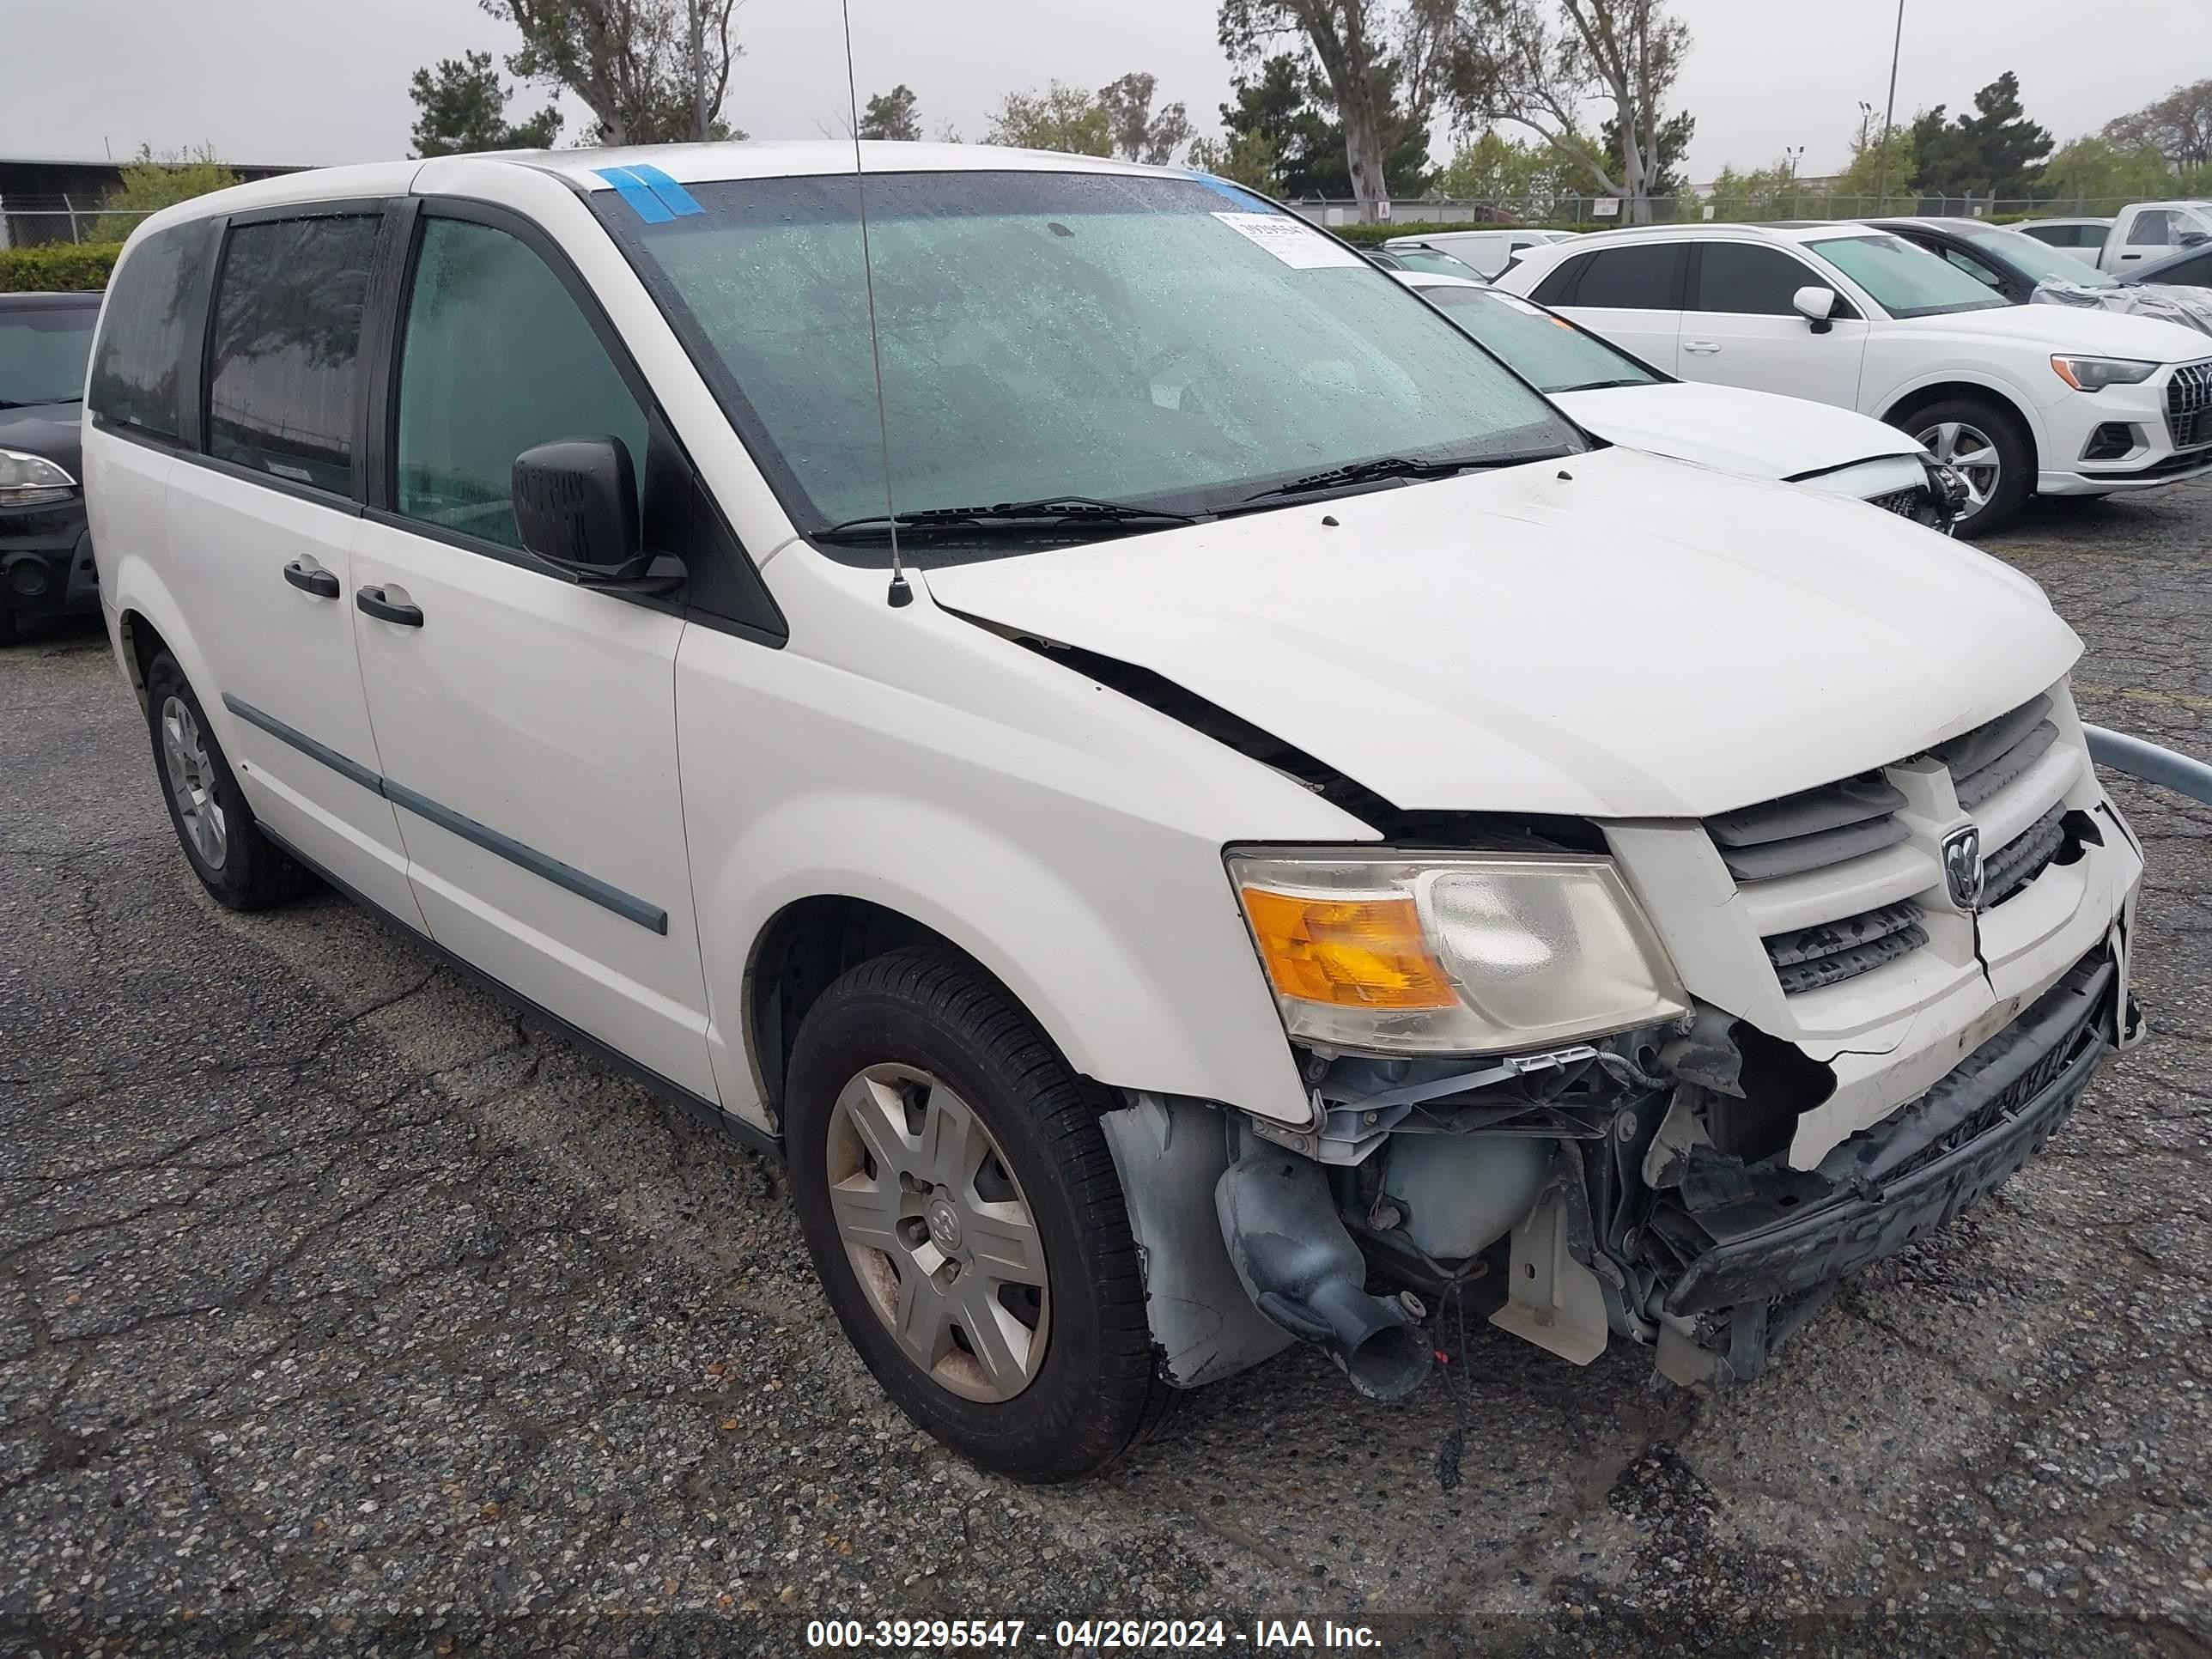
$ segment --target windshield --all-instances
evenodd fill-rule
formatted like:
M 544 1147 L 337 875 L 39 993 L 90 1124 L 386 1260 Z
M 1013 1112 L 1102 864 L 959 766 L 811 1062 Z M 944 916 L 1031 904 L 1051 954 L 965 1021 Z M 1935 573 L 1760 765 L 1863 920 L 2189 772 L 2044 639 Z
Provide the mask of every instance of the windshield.
M 1893 318 L 1909 318 L 2002 307 L 2008 303 L 1978 279 L 1946 260 L 1887 233 L 1818 240 L 1806 245 L 1809 251 L 1840 269 L 1866 289 Z
M 1448 253 L 1424 247 L 1398 247 L 1387 250 L 1407 269 L 1432 274 L 1454 276 L 1468 280 L 1481 280 L 1480 273 L 1463 261 Z
M 82 395 L 97 307 L 36 306 L 24 308 L 0 310 L 0 407 L 75 400 Z
M 2112 276 L 2063 252 L 2024 233 L 1996 227 L 1958 228 L 1953 233 L 1992 260 L 2010 267 L 2016 274 L 2037 283 L 2062 283 L 2081 288 L 2115 288 L 2122 285 Z
M 1194 514 L 1239 507 L 1264 487 L 1379 458 L 1504 459 L 1583 447 L 1565 420 L 1386 275 L 1331 238 L 1230 186 L 1180 177 L 1015 171 L 872 175 L 866 186 L 893 496 L 899 513 L 1068 496 Z M 884 513 L 884 488 L 854 178 L 836 175 L 713 182 L 688 187 L 702 210 L 650 222 L 612 190 L 593 197 L 594 210 L 623 246 L 804 532 Z
M 1664 378 L 1600 338 L 1521 298 L 1487 289 L 1438 285 L 1419 290 L 1425 298 L 1446 311 L 1455 324 L 1546 393 L 1561 393 L 1601 387 L 1661 383 Z

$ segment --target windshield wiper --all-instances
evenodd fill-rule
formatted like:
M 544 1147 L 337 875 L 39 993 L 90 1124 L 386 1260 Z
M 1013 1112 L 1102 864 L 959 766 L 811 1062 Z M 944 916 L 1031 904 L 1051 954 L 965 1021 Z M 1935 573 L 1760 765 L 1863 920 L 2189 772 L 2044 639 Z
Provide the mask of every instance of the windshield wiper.
M 1438 478 L 1468 471 L 1494 469 L 1557 458 L 1573 452 L 1554 447 L 1544 450 L 1490 455 L 1454 457 L 1427 460 L 1391 456 L 1356 463 L 1300 477 L 1245 497 L 1245 504 L 1261 503 L 1286 496 L 1320 492 L 1396 478 L 1413 479 Z
M 70 394 L 53 398 L 18 400 L 0 399 L 0 410 L 17 409 L 50 404 L 59 404 L 82 402 L 82 394 Z
M 894 526 L 902 536 L 939 533 L 1035 533 L 1040 530 L 1119 525 L 1174 526 L 1196 524 L 1194 516 L 1170 511 L 1077 496 L 979 506 L 930 508 L 849 520 L 814 533 L 814 539 L 838 542 L 886 540 Z
M 1545 388 L 1548 392 L 1563 393 L 1657 384 L 1643 377 L 1622 377 L 1560 387 Z

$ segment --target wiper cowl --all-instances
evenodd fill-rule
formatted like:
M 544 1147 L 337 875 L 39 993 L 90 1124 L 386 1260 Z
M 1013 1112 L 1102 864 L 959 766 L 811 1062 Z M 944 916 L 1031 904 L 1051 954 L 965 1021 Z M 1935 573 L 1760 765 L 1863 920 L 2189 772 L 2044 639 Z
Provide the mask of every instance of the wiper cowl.
M 1066 497 L 969 507 L 928 508 L 848 520 L 813 533 L 813 539 L 834 542 L 869 542 L 888 539 L 894 527 L 901 536 L 980 533 L 988 535 L 1018 534 L 1115 526 L 1176 526 L 1198 523 L 1193 516 L 1168 510 L 1080 497 Z

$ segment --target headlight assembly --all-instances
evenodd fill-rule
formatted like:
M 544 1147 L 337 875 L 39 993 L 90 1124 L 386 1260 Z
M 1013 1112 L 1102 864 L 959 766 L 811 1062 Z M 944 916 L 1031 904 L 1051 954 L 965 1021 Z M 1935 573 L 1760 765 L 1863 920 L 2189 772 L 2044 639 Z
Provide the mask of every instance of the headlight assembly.
M 1354 849 L 1313 852 L 1232 852 L 1228 869 L 1290 1035 L 1333 1047 L 1396 1053 L 1477 1053 L 1534 1046 L 1653 1024 L 1686 1012 L 1689 1002 L 1663 950 L 1611 860 L 1570 854 L 1420 855 Z
M 64 469 L 44 457 L 0 447 L 0 506 L 29 506 L 64 500 L 73 494 L 76 483 Z
M 2142 383 L 2161 366 L 2154 362 L 2057 355 L 2050 359 L 2053 370 L 2073 388 L 2093 393 L 2108 386 Z

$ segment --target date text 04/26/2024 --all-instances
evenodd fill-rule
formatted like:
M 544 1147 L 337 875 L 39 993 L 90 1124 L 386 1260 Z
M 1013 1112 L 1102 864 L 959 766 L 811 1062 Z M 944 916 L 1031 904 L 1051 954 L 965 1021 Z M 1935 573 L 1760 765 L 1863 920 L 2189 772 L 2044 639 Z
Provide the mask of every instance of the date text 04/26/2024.
M 1381 1645 L 1376 1633 L 1368 1626 L 1304 1620 L 1257 1620 L 1239 1626 L 1220 1619 L 1176 1620 L 1103 1619 L 1060 1620 L 1049 1626 L 1023 1620 L 810 1620 L 805 1631 L 808 1647 L 825 1650 L 1020 1649 L 1026 1642 L 1068 1650 L 1177 1650 L 1237 1648 L 1263 1651 L 1373 1650 Z

